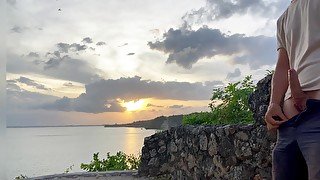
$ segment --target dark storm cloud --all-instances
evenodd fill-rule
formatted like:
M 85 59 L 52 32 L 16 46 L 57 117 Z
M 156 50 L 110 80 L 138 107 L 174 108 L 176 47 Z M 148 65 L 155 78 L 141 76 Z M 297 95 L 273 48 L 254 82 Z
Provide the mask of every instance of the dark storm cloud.
M 6 80 L 7 83 L 16 83 L 18 81 L 14 80 Z
M 87 43 L 90 44 L 88 43 L 93 43 L 92 39 L 89 37 L 85 37 L 87 38 L 82 38 L 84 39 L 80 42 Z
M 224 86 L 224 83 L 222 81 L 217 80 L 213 81 L 205 81 L 204 85 L 205 83 L 205 86 L 212 87 L 219 87 Z
M 133 100 L 148 97 L 152 97 L 160 99 L 166 99 L 189 100 L 201 100 L 208 99 L 209 96 L 213 87 L 209 87 L 204 85 L 200 82 L 193 83 L 185 82 L 179 82 L 171 81 L 165 82 L 159 81 L 143 80 L 138 76 L 133 77 L 123 78 L 112 80 L 114 79 L 102 80 L 86 85 L 86 95 L 92 97 L 112 99 L 119 98 L 126 100 Z
M 57 46 L 60 52 L 64 53 L 68 53 L 69 49 L 69 47 L 70 45 L 66 43 L 59 43 L 55 46 Z
M 60 52 L 58 51 L 54 51 L 52 54 L 57 57 L 60 57 Z
M 165 106 L 156 105 L 149 103 L 148 103 L 146 107 L 163 107 Z
M 6 2 L 11 5 L 14 6 L 16 4 L 16 0 L 7 0 Z
M 239 68 L 237 68 L 233 71 L 235 72 L 232 72 L 228 73 L 226 79 L 231 79 L 241 76 L 241 72 Z
M 272 19 L 276 18 L 283 12 L 290 2 L 288 1 L 282 1 L 280 0 L 276 2 L 270 2 L 262 0 L 236 0 L 238 1 L 230 0 L 206 0 L 206 6 L 202 7 L 198 10 L 194 10 L 185 14 L 182 18 L 186 21 L 190 22 L 190 20 L 198 22 L 205 21 L 220 20 L 218 19 L 228 18 L 236 14 L 245 14 L 249 13 Z
M 168 108 L 177 109 L 178 108 L 182 108 L 184 106 L 182 105 L 171 105 L 173 106 L 168 106 Z
M 56 101 L 56 100 L 60 98 L 54 96 L 46 95 L 34 92 L 31 92 L 26 90 L 22 90 L 12 89 L 7 87 L 7 107 L 8 111 L 12 112 L 13 111 L 16 109 L 39 109 L 39 104 L 45 104 Z
M 52 58 L 48 61 L 45 64 L 43 68 L 46 70 L 46 74 L 50 74 L 55 76 L 56 77 L 60 77 L 66 80 L 69 80 L 84 83 L 88 83 L 101 79 L 101 78 L 100 74 L 104 73 L 100 70 L 93 67 L 85 61 L 78 59 L 70 58 L 70 57 L 66 55 L 61 58 Z
M 101 41 L 96 43 L 97 46 L 101 46 L 106 45 L 106 43 Z
M 93 102 L 94 101 L 86 101 L 85 98 L 80 98 L 81 96 L 78 98 L 72 98 L 64 97 L 55 101 L 54 103 L 48 103 L 43 105 L 42 108 L 45 109 L 49 110 L 68 111 L 73 111 L 91 113 L 114 112 L 122 112 L 126 110 L 125 108 L 121 106 L 119 101 L 115 99 L 107 100 L 101 100 Z
M 194 83 L 169 81 L 168 82 L 144 80 L 141 80 L 141 77 L 135 76 L 136 77 L 126 78 L 102 80 L 86 85 L 86 93 L 81 94 L 78 98 L 68 98 L 66 97 L 58 100 L 52 104 L 48 104 L 41 106 L 45 109 L 68 111 L 76 111 L 94 113 L 111 112 L 118 111 L 120 112 L 125 110 L 120 104 L 120 100 L 129 101 L 144 98 L 170 99 L 181 100 L 206 100 L 210 99 L 214 86 L 203 85 L 203 83 L 199 82 Z
M 51 77 L 65 80 L 78 82 L 86 84 L 101 79 L 101 76 L 103 76 L 106 74 L 102 71 L 94 67 L 86 61 L 69 57 L 59 59 L 59 58 L 51 54 L 49 60 L 41 60 L 36 63 L 33 61 L 31 62 L 18 55 L 15 55 L 8 52 L 7 71 L 9 73 L 21 74 L 30 73 L 39 74 Z
M 17 78 L 16 81 L 27 85 L 30 86 L 34 87 L 41 90 L 51 90 L 50 88 L 46 88 L 43 84 L 40 84 L 31 79 L 21 76 L 18 80 Z
M 77 43 L 74 43 L 70 45 L 69 48 L 70 50 L 75 51 L 82 51 L 88 48 L 87 47 L 86 45 L 81 45 Z
M 40 57 L 38 53 L 34 52 L 30 52 L 27 56 L 29 57 L 33 57 L 37 58 Z
M 117 47 L 121 47 L 129 45 L 127 44 L 129 43 L 125 43 L 123 44 Z
M 12 83 L 8 83 L 6 89 L 8 90 L 15 91 L 19 91 L 20 93 L 21 89 L 18 85 Z
M 71 58 L 67 55 L 66 55 L 62 57 L 60 57 L 60 55 L 57 57 L 53 57 L 46 61 L 45 60 L 45 64 L 44 69 L 46 70 L 51 68 L 55 68 L 59 66 L 61 62 L 69 60 Z
M 26 29 L 19 26 L 15 26 L 11 28 L 11 31 L 17 33 L 21 33 Z
M 8 59 L 7 68 L 8 72 L 15 73 L 30 73 L 40 74 L 56 78 L 65 80 L 74 81 L 86 84 L 101 79 L 101 76 L 105 76 L 105 72 L 92 66 L 91 64 L 84 60 L 76 58 L 73 58 L 74 53 L 78 54 L 78 53 L 87 49 L 87 46 L 76 43 L 69 44 L 67 43 L 61 42 L 56 44 L 57 49 L 52 52 L 47 52 L 41 60 L 39 54 L 35 52 L 31 52 L 25 57 L 10 53 L 8 53 Z M 29 57 L 33 57 L 37 58 L 31 62 Z M 86 37 L 85 40 L 89 41 Z
M 63 86 L 70 87 L 74 87 L 73 83 L 69 82 L 65 83 L 64 82 Z
M 49 57 L 60 58 L 61 53 L 59 52 L 61 51 L 55 51 L 53 52 L 47 52 L 45 56 L 45 57 Z
M 232 60 L 237 64 L 249 64 L 251 69 L 256 69 L 263 65 L 270 65 L 274 63 L 275 57 L 275 37 L 257 36 L 246 36 L 242 34 L 225 35 L 217 29 L 212 29 L 204 26 L 195 31 L 194 30 L 190 30 L 184 26 L 183 28 L 177 29 L 170 28 L 163 36 L 165 40 L 153 42 L 147 42 L 150 48 L 169 54 L 166 63 L 175 63 L 178 65 L 187 69 L 191 69 L 193 64 L 203 58 L 210 58 L 216 55 L 233 55 L 237 56 Z
M 77 43 L 67 44 L 69 43 L 59 43 L 55 46 L 57 46 L 59 50 L 59 52 L 64 53 L 68 53 L 70 51 L 76 52 L 78 51 L 82 51 L 87 49 L 87 46 L 86 45 L 82 45 Z
M 7 90 L 16 91 L 21 91 L 21 89 L 16 83 L 18 82 L 15 80 L 6 80 L 7 84 L 6 88 Z

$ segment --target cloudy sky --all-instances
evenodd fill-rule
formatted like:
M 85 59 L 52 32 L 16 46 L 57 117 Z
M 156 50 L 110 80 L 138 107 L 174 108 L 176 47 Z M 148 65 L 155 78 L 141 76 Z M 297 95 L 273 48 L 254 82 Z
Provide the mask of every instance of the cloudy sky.
M 53 1 L 33 0 L 7 0 L 7 15 L 8 19 L 7 38 L 7 124 L 11 126 L 40 125 L 91 124 L 127 123 L 136 120 L 150 119 L 162 115 L 182 114 L 198 111 L 207 111 L 212 89 L 240 80 L 251 73 L 255 82 L 264 77 L 267 70 L 274 69 L 276 61 L 276 45 L 275 32 L 277 19 L 291 2 L 278 0 L 178 0 L 174 1 L 168 0 L 157 1 L 145 0 L 97 0 L 93 1 L 75 0 L 57 0 Z

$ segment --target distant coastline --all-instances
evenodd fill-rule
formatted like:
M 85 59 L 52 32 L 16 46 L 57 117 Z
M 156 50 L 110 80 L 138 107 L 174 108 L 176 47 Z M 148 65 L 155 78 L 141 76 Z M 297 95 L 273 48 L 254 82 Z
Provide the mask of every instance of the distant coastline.
M 182 124 L 182 121 L 183 115 L 174 115 L 170 116 L 160 116 L 150 120 L 145 120 L 135 121 L 131 123 L 121 124 L 116 124 L 118 123 L 112 124 L 90 125 L 62 125 L 42 126 L 7 126 L 7 128 L 39 128 L 58 127 L 94 127 L 98 126 L 109 127 L 132 127 L 136 128 L 155 129 L 169 129 L 170 127 L 174 127 L 178 126 Z
M 175 127 L 181 125 L 182 125 L 182 121 L 183 115 L 173 115 L 171 116 L 160 116 L 153 119 L 149 120 L 136 121 L 132 123 L 122 124 L 116 124 L 104 125 L 104 127 L 132 127 L 150 129 L 168 129 L 171 127 Z

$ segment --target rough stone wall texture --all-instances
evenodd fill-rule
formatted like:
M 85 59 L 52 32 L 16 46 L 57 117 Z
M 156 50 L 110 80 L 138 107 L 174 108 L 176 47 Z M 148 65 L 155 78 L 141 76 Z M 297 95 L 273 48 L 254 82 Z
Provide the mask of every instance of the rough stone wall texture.
M 264 120 L 264 116 L 267 110 L 269 104 L 271 88 L 271 83 L 272 75 L 267 75 L 266 77 L 261 80 L 257 83 L 257 88 L 255 92 L 250 95 L 249 100 L 249 105 L 254 114 L 255 124 L 265 124 Z
M 250 97 L 250 106 L 254 113 L 255 123 L 248 125 L 202 126 L 181 126 L 157 133 L 151 136 L 145 138 L 144 144 L 142 151 L 141 164 L 139 170 L 139 175 L 152 177 L 161 176 L 168 176 L 172 179 L 230 179 L 234 180 L 253 179 L 271 179 L 271 168 L 272 159 L 271 155 L 276 141 L 276 134 L 267 131 L 263 118 L 267 109 L 270 93 L 271 74 L 260 81 L 257 85 L 257 89 Z

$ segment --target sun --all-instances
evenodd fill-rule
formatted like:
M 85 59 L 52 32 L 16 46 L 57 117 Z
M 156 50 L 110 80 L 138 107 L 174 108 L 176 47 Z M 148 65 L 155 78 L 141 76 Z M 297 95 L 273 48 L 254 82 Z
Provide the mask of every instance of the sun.
M 133 101 L 125 102 L 123 103 L 123 107 L 125 107 L 127 111 L 136 111 L 144 108 L 145 104 L 145 101 L 142 99 L 141 99 L 137 101 Z

